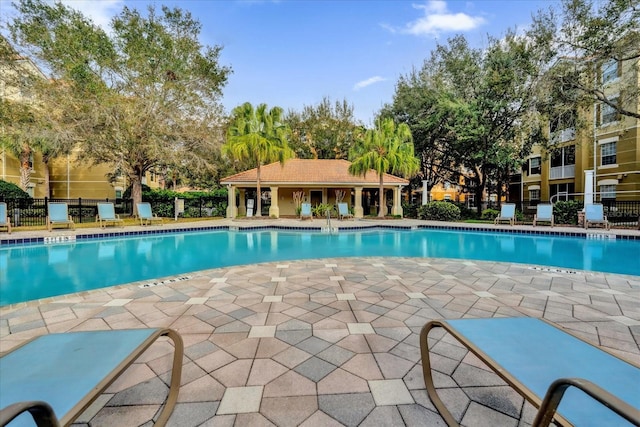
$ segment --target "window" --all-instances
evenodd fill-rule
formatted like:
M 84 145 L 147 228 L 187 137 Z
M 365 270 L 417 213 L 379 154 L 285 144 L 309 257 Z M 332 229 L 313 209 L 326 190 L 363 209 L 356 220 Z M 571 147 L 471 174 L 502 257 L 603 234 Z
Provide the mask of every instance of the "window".
M 551 167 L 557 167 L 569 165 L 575 165 L 575 144 L 570 146 L 563 147 L 554 151 L 551 156 Z
M 540 190 L 539 188 L 535 188 L 533 189 L 529 189 L 529 201 L 539 201 L 540 199 Z
M 601 114 L 600 121 L 601 125 L 605 125 L 619 120 L 619 115 L 617 110 L 613 107 L 607 104 L 601 104 Z M 617 105 L 618 101 L 618 97 L 610 99 L 612 103 Z
M 567 111 L 557 116 L 552 120 L 550 122 L 549 127 L 551 142 L 556 143 L 566 142 L 575 139 L 575 132 L 577 117 L 576 111 Z
M 562 183 L 558 184 L 554 184 L 550 185 L 550 197 L 552 198 L 557 195 L 556 200 L 574 200 L 575 187 L 575 183 Z
M 601 144 L 601 166 L 608 165 L 612 165 L 616 164 L 617 160 L 616 153 L 616 148 L 617 142 L 609 142 Z
M 530 159 L 529 164 L 529 174 L 532 175 L 539 175 L 541 172 L 541 158 L 539 157 L 534 157 Z
M 616 185 L 614 184 L 608 184 L 606 185 L 601 185 L 600 188 L 600 194 L 601 200 L 604 199 L 610 199 L 608 200 L 614 199 L 615 201 L 616 195 Z
M 605 84 L 616 79 L 620 76 L 620 65 L 617 60 L 613 59 L 608 61 L 603 64 L 602 69 L 602 83 Z

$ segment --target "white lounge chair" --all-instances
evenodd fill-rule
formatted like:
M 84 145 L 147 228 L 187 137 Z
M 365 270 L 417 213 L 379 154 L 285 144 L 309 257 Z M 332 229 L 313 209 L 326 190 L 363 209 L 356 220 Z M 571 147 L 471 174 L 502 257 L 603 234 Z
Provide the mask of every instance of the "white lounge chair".
M 311 209 L 311 204 L 309 203 L 302 203 L 301 206 L 300 219 L 304 221 L 305 218 L 312 219 L 313 217 Z
M 538 222 L 550 222 L 551 227 L 555 226 L 554 225 L 553 204 L 537 204 L 537 210 L 533 220 L 533 226 L 535 227 Z
M 515 223 L 515 210 L 516 206 L 512 203 L 506 203 L 501 205 L 501 211 L 498 217 L 495 217 L 494 224 L 498 224 L 502 221 L 508 221 L 512 227 Z
M 609 228 L 609 223 L 607 218 L 604 214 L 603 204 L 587 204 L 585 207 L 585 214 L 584 225 L 585 229 L 589 229 L 589 224 L 602 224 L 607 231 Z
M 347 203 L 338 203 L 338 214 L 339 220 L 342 220 L 346 218 L 353 218 L 353 216 L 349 211 Z
M 137 203 L 137 208 L 138 216 L 142 225 L 149 224 L 150 226 L 154 222 L 159 222 L 161 226 L 163 223 L 163 219 L 152 213 L 151 205 L 147 202 Z
M 124 226 L 124 222 L 115 212 L 114 204 L 106 202 L 104 203 L 97 203 L 98 214 L 97 215 L 97 219 L 101 228 L 105 228 L 107 224 L 119 225 Z
M 10 233 L 11 235 L 11 224 L 10 219 L 8 215 L 7 204 L 4 202 L 0 202 L 0 229 L 6 229 L 9 235 Z
M 60 226 L 67 227 L 71 229 L 75 229 L 75 224 L 71 217 L 68 213 L 68 207 L 67 203 L 61 202 L 52 202 L 48 203 L 48 207 L 47 226 L 50 233 L 54 227 Z

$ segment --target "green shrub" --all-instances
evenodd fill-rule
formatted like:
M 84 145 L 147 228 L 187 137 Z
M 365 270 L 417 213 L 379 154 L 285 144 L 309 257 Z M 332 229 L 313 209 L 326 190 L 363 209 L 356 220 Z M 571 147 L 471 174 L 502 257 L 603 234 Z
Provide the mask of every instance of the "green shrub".
M 559 201 L 554 204 L 553 210 L 555 222 L 557 224 L 577 224 L 578 216 L 578 212 L 583 209 L 583 202 L 576 200 L 570 200 L 566 201 Z
M 403 200 L 402 202 L 403 216 L 406 218 L 418 218 L 418 210 L 420 206 L 420 203 L 409 203 Z
M 482 211 L 481 218 L 483 220 L 489 220 L 493 221 L 495 218 L 499 216 L 500 212 L 499 210 L 489 208 Z
M 4 198 L 5 199 L 31 199 L 30 195 L 15 184 L 6 181 L 0 180 L 0 199 Z
M 467 207 L 464 203 L 456 202 L 450 202 L 457 206 L 460 210 L 460 216 L 462 220 L 477 219 L 478 219 L 478 214 L 476 209 Z
M 330 212 L 332 216 L 337 216 L 337 212 L 335 208 L 332 204 L 321 203 L 316 206 L 312 208 L 313 215 L 316 217 L 326 217 L 328 211 Z
M 452 203 L 441 201 L 432 201 L 418 208 L 418 218 L 426 220 L 447 221 L 456 221 L 460 219 L 460 209 Z

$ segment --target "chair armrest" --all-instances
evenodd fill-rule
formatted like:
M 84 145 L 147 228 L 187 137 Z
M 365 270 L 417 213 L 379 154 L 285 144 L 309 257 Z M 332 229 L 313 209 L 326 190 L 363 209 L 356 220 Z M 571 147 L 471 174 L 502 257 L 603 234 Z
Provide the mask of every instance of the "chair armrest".
M 552 421 L 555 413 L 566 390 L 572 386 L 577 388 L 613 411 L 630 422 L 635 425 L 640 425 L 640 411 L 597 385 L 587 380 L 579 378 L 562 378 L 553 382 L 548 389 L 533 423 L 532 426 L 548 426 Z
M 38 427 L 58 427 L 60 424 L 51 406 L 45 402 L 39 401 L 26 401 L 12 404 L 0 410 L 0 426 L 4 427 L 14 419 L 23 413 L 28 411 L 30 413 Z

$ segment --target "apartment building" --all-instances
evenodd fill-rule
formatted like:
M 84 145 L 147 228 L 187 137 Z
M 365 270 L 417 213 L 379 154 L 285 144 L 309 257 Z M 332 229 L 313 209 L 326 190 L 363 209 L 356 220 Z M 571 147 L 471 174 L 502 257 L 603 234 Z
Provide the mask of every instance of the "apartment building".
M 522 172 L 520 197 L 524 207 L 532 207 L 541 202 L 584 198 L 584 193 L 593 192 L 594 202 L 640 201 L 640 136 L 638 132 L 640 119 L 619 115 L 615 109 L 604 103 L 596 103 L 587 111 L 569 113 L 553 119 L 550 124 L 551 149 L 545 153 L 540 147 L 534 147 L 532 154 L 528 157 Z M 618 102 L 623 77 L 640 85 L 636 61 L 611 61 L 601 65 L 598 72 L 598 79 L 600 87 L 610 100 Z M 640 113 L 639 101 L 636 97 L 627 108 Z M 578 127 L 577 122 L 586 123 L 586 126 Z M 580 121 L 576 120 L 578 114 L 582 114 Z

